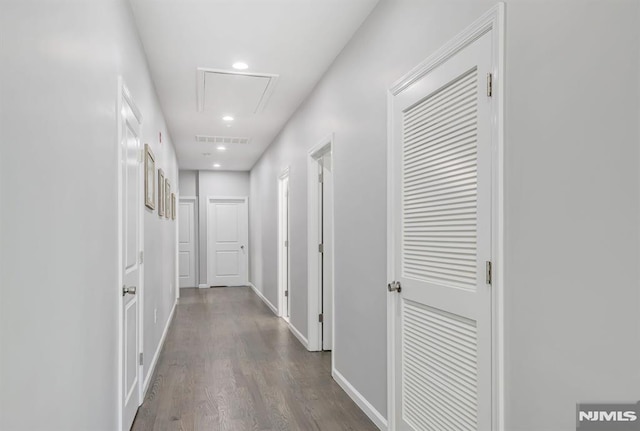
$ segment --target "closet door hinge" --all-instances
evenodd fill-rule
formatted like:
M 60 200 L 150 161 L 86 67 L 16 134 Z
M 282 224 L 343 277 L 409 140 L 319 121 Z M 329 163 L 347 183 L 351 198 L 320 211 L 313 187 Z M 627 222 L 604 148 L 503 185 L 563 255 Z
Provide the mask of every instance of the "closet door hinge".
M 140 251 L 139 258 L 139 262 L 141 265 L 144 261 L 144 252 L 142 251 Z
M 493 77 L 492 73 L 488 73 L 487 76 L 487 95 L 488 97 L 492 97 L 493 91 Z
M 143 365 L 144 364 L 143 359 L 143 354 L 142 351 L 139 355 L 139 365 Z
M 319 244 L 318 247 L 319 254 L 320 253 L 324 253 L 324 249 L 323 244 Z
M 486 261 L 486 267 L 485 271 L 486 275 L 486 284 L 491 285 L 492 283 L 492 262 L 490 261 Z
M 321 324 L 323 321 L 323 314 L 319 314 L 318 319 L 318 320 Z

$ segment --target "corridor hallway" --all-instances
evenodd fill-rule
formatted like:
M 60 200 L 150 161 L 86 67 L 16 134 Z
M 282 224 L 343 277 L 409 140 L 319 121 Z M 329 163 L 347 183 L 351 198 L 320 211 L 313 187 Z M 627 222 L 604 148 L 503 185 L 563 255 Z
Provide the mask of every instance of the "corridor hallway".
M 289 330 L 285 322 L 275 316 L 253 292 L 249 287 L 181 289 L 181 295 L 155 374 L 144 402 L 140 408 L 133 426 L 133 431 L 168 430 L 202 431 L 289 430 L 311 431 L 378 430 L 375 426 L 331 377 L 331 354 L 307 351 Z

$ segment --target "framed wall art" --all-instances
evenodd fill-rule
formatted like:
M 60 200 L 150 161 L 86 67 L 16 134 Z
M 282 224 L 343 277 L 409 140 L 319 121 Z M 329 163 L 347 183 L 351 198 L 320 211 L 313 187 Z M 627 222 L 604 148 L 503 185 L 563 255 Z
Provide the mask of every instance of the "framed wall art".
M 170 217 L 171 203 L 171 188 L 170 183 L 168 179 L 166 179 L 165 182 L 165 208 L 164 215 L 165 213 L 165 218 L 169 219 Z
M 162 169 L 158 169 L 158 216 L 163 217 L 165 213 L 165 184 L 164 173 Z
M 145 201 L 145 206 L 153 211 L 155 208 L 155 158 L 153 153 L 149 144 L 145 144 L 144 175 Z

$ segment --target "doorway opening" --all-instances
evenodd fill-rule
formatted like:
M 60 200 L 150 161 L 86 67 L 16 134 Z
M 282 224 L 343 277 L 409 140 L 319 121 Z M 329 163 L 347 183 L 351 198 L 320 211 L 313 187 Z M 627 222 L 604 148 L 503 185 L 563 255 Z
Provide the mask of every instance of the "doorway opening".
M 286 168 L 279 177 L 278 198 L 279 217 L 278 220 L 278 277 L 279 294 L 278 313 L 286 322 L 289 322 L 290 310 L 290 272 L 289 268 L 290 264 L 289 241 L 289 168 Z
M 334 196 L 333 175 L 334 170 L 333 157 L 333 137 L 331 136 L 322 141 L 310 151 L 308 168 L 309 178 L 308 242 L 309 282 L 309 350 L 324 351 L 333 351 L 334 329 L 333 315 L 334 305 Z

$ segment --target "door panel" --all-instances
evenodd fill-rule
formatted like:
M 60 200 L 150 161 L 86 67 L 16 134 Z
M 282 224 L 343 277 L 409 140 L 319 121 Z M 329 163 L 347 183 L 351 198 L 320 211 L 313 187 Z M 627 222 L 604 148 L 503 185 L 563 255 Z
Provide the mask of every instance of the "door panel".
M 195 221 L 195 199 L 181 199 L 179 205 L 178 211 L 179 247 L 179 284 L 180 288 L 196 287 L 196 266 L 197 258 L 196 254 Z
M 216 274 L 218 276 L 239 276 L 240 270 L 240 259 L 241 259 L 239 251 L 217 251 L 215 256 Z
M 139 123 L 126 99 L 124 99 L 120 122 L 122 133 L 120 145 L 121 197 L 122 243 L 122 289 L 127 289 L 132 293 L 122 294 L 122 373 L 122 426 L 124 430 L 130 429 L 140 402 L 140 394 L 141 371 L 138 362 L 138 355 L 140 350 L 139 309 L 138 296 L 140 292 L 141 270 L 140 256 L 141 252 L 141 228 L 142 192 L 141 147 L 139 136 Z
M 190 266 L 191 258 L 190 253 L 181 251 L 179 253 L 179 277 L 183 279 L 191 276 Z M 180 287 L 194 287 L 192 286 L 183 286 L 181 282 Z
M 233 243 L 239 241 L 238 224 L 238 204 L 234 203 L 219 203 L 215 205 L 215 212 L 216 222 L 215 226 L 216 232 L 216 241 L 219 243 Z
M 130 398 L 133 394 L 136 387 L 138 374 L 137 373 L 137 324 L 137 313 L 135 301 L 129 301 L 125 313 L 124 331 L 126 343 L 125 348 L 125 354 L 126 364 L 124 368 L 125 374 L 125 385 L 127 398 Z
M 209 286 L 239 286 L 248 284 L 248 222 L 247 203 L 245 199 L 225 198 L 209 200 L 207 212 L 208 216 L 207 230 L 208 234 L 208 251 L 207 255 L 208 281 Z
M 485 282 L 485 262 L 491 260 L 491 102 L 485 91 L 486 76 L 491 70 L 491 33 L 487 33 L 463 49 L 398 95 L 393 102 L 393 159 L 395 164 L 392 181 L 395 215 L 393 225 L 394 273 L 401 286 L 396 303 L 393 353 L 396 366 L 393 386 L 398 430 L 489 430 L 491 425 L 491 290 Z

